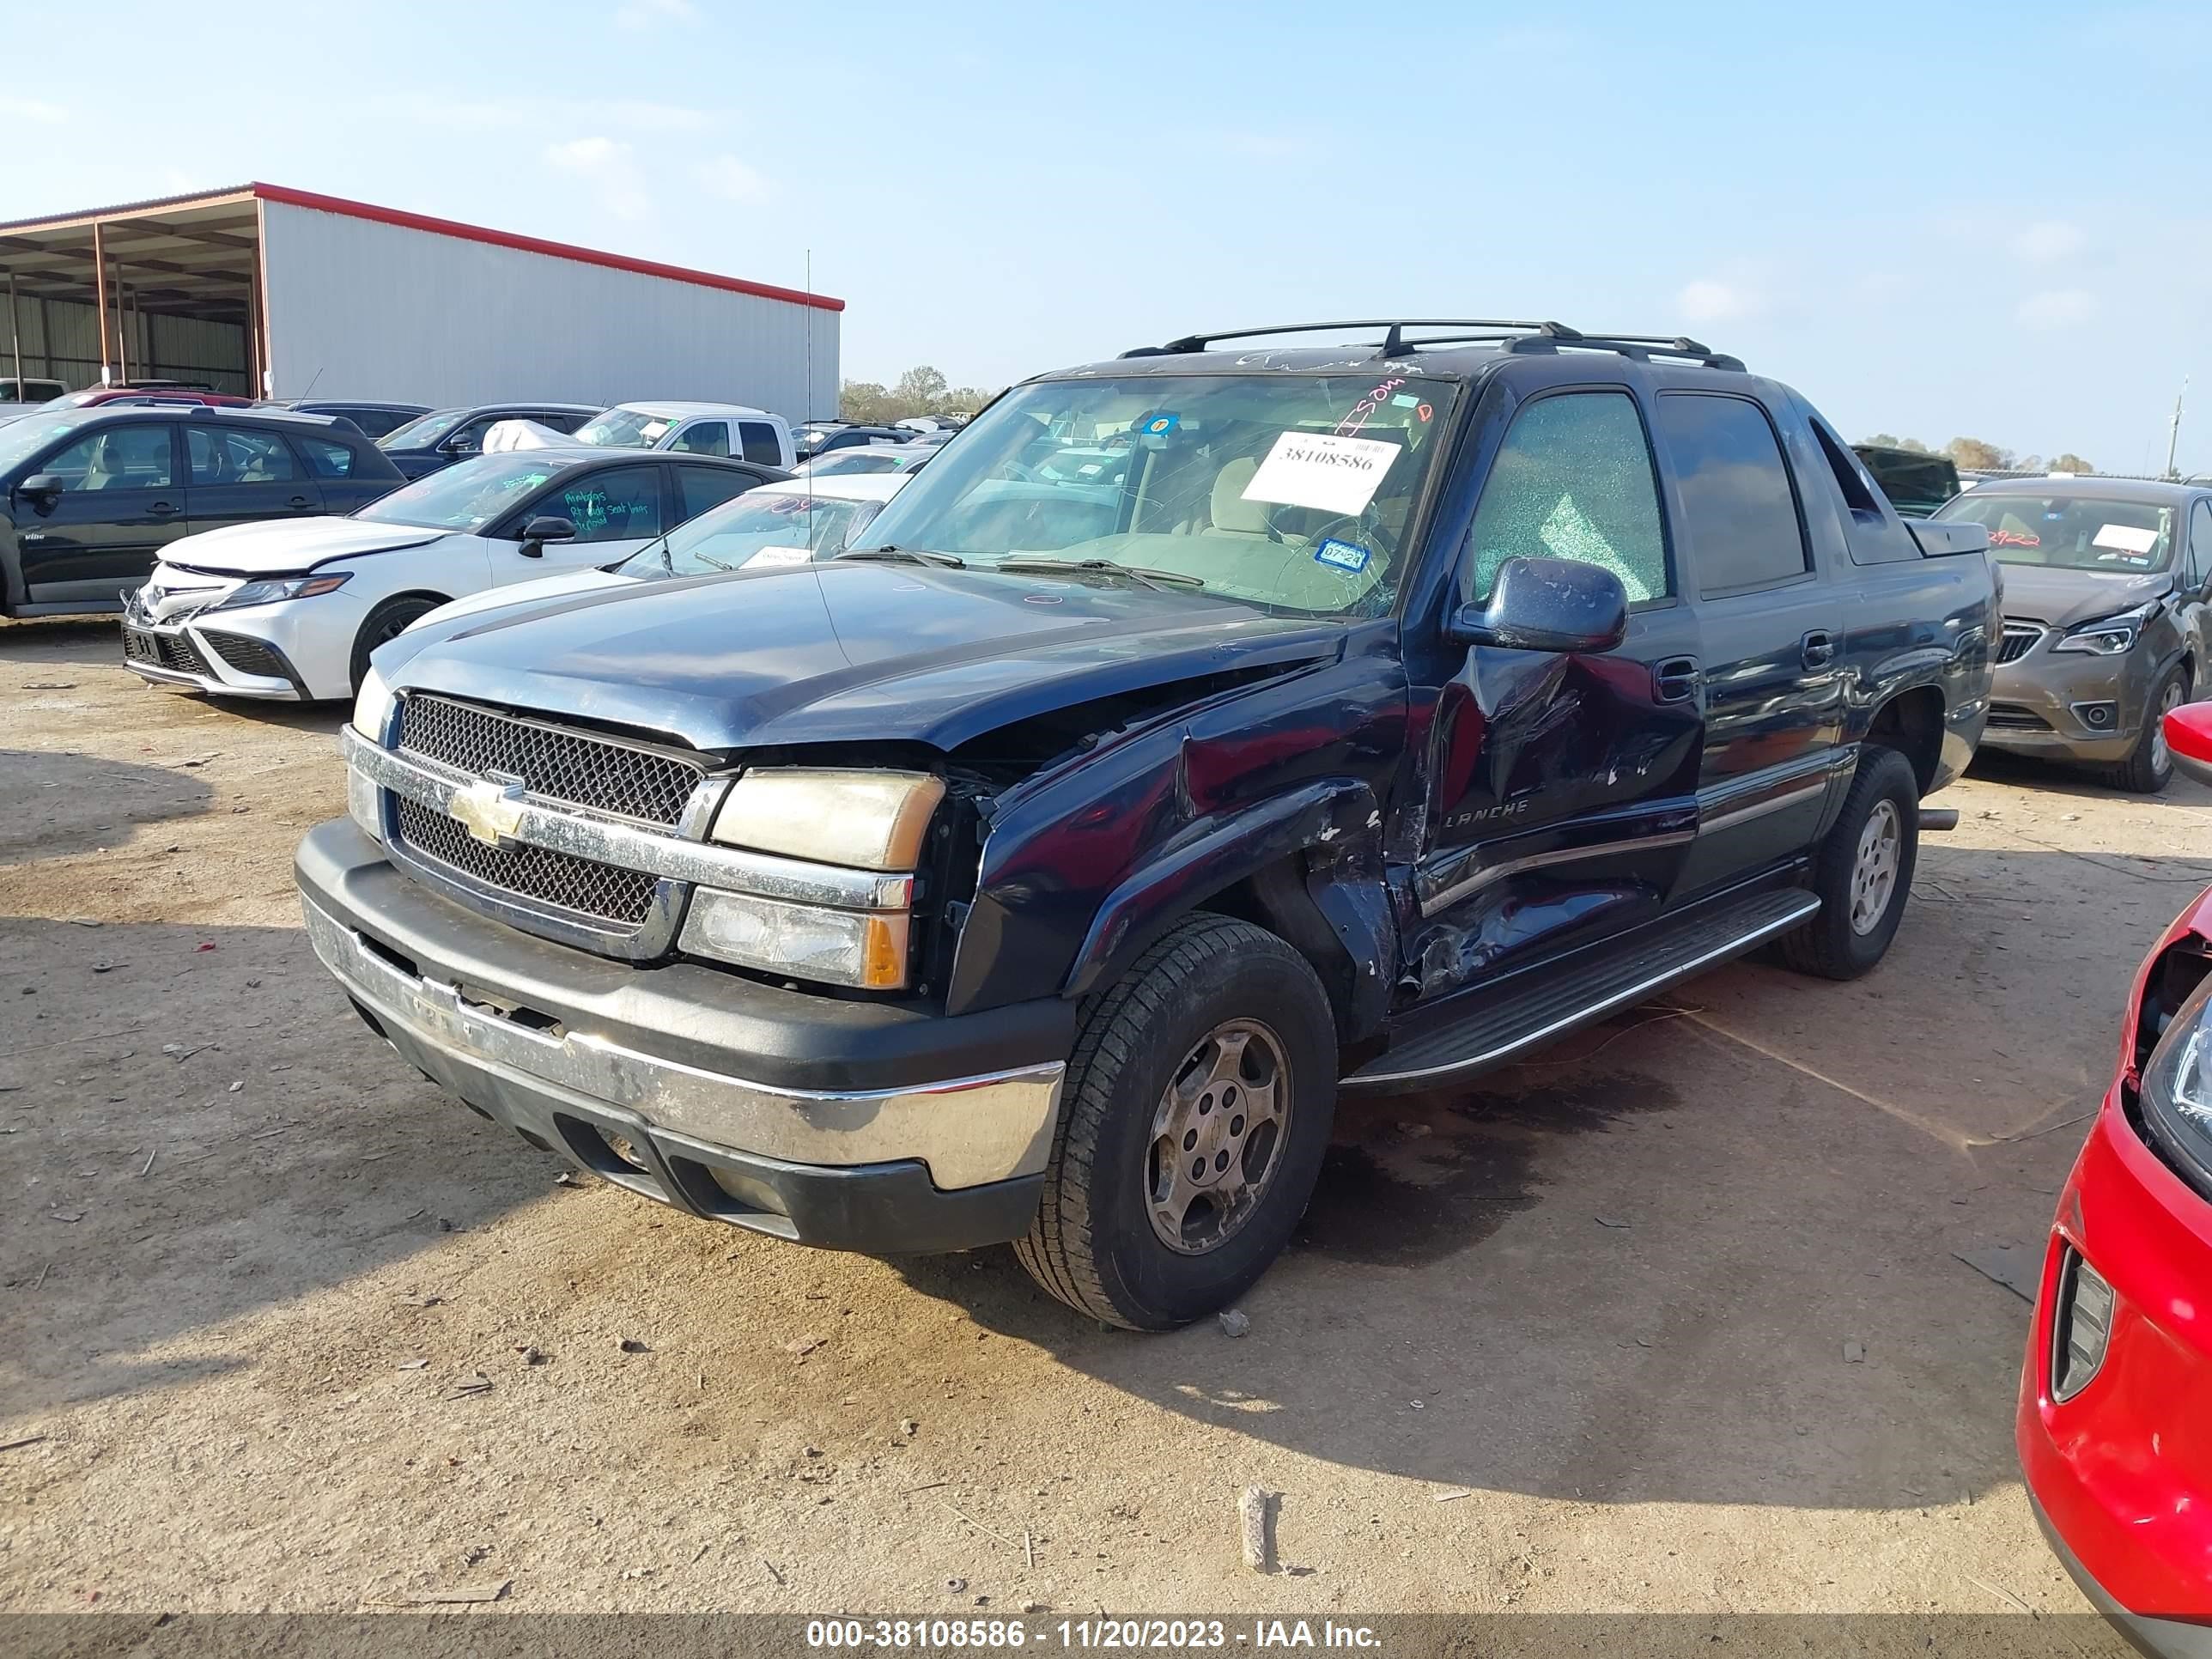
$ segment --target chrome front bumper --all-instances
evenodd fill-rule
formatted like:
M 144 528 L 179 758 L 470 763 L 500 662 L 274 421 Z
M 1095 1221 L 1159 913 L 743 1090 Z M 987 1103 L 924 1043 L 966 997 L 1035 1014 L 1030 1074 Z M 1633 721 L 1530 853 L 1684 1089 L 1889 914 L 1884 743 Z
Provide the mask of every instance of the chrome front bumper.
M 1046 1165 L 1066 1066 L 1057 1061 L 983 1075 L 866 1091 L 805 1091 L 763 1086 L 734 1074 L 702 1069 L 571 1028 L 536 1029 L 490 1003 L 474 1000 L 457 984 L 404 971 L 352 927 L 302 895 L 307 933 L 319 959 L 404 1052 L 415 1048 L 447 1057 L 500 1090 L 519 1091 L 556 1114 L 567 1104 L 591 1113 L 603 1107 L 707 1148 L 781 1164 L 844 1169 L 918 1160 L 940 1192 L 1038 1176 Z

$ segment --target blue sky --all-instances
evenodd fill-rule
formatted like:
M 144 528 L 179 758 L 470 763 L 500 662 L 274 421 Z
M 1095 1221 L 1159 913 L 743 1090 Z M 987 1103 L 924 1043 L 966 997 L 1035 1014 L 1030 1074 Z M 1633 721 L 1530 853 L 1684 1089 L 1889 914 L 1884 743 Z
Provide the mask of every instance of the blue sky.
M 795 286 L 811 247 L 815 285 L 845 298 L 844 372 L 872 380 L 927 361 L 958 383 L 994 384 L 1200 326 L 1379 313 L 1553 317 L 1586 329 L 1691 332 L 1796 386 L 1855 438 L 1881 428 L 1939 442 L 1965 433 L 2027 453 L 2073 448 L 2109 471 L 2160 463 L 2174 393 L 2192 375 L 2182 465 L 2212 471 L 2212 7 L 1628 5 L 1508 9 L 1468 3 L 1122 7 L 926 3 L 751 6 L 685 0 L 289 6 L 244 37 L 189 9 L 108 0 L 96 53 L 75 8 L 13 9 L 9 59 L 41 71 L 0 76 L 0 217 L 9 218 L 259 179 Z M 160 90 L 142 100 L 116 84 L 119 51 Z

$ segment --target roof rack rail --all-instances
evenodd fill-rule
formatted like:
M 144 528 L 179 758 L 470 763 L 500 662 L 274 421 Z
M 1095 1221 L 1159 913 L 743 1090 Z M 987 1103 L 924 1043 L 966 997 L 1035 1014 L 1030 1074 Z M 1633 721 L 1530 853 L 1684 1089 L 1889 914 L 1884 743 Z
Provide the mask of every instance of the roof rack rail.
M 1376 349 L 1377 356 L 1387 360 L 1424 347 L 1496 342 L 1510 352 L 1555 352 L 1561 347 L 1613 351 L 1647 363 L 1655 357 L 1686 360 L 1717 369 L 1744 373 L 1744 363 L 1686 337 L 1583 332 L 1557 321 L 1485 319 L 1370 319 L 1304 323 L 1184 335 L 1159 346 L 1139 346 L 1119 354 L 1124 358 L 1200 352 L 1216 343 L 1285 334 L 1380 327 L 1387 331 Z M 1484 331 L 1407 340 L 1405 331 L 1435 327 Z
M 1504 349 L 1517 353 L 1556 352 L 1561 344 L 1583 349 L 1611 350 L 1637 361 L 1649 362 L 1655 357 L 1686 360 L 1704 367 L 1729 372 L 1747 372 L 1742 360 L 1717 351 L 1687 337 L 1592 333 L 1558 337 L 1546 335 L 1516 336 L 1506 342 Z
M 1388 330 L 1383 356 L 1397 356 L 1403 349 L 1402 331 L 1408 328 L 1454 327 L 1523 331 L 1552 329 L 1571 334 L 1564 325 L 1532 320 L 1480 319 L 1369 319 L 1323 321 L 1188 334 L 1161 345 L 1134 348 L 1120 354 L 1123 358 L 1162 355 L 1177 355 L 1201 351 L 1215 342 L 1291 333 L 1324 331 L 1331 330 L 1381 328 Z

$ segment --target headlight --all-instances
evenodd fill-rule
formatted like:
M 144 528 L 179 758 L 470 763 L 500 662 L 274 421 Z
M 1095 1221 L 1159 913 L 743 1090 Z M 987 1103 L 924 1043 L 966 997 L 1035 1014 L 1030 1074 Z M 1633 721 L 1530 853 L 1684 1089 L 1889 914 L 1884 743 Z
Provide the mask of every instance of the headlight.
M 218 611 L 319 596 L 336 590 L 350 580 L 350 571 L 330 574 L 264 580 L 247 582 L 210 607 L 209 611 Z
M 735 783 L 714 819 L 714 840 L 752 849 L 860 869 L 899 872 L 915 869 L 932 815 L 945 792 L 942 779 L 926 774 L 763 768 L 747 772 Z
M 2144 606 L 2113 617 L 2076 626 L 2051 647 L 2056 653 L 2077 653 L 2103 656 L 2123 654 L 2133 647 L 2153 607 Z
M 909 918 L 905 913 L 848 912 L 712 890 L 701 890 L 694 893 L 679 947 L 695 954 L 810 980 L 879 990 L 901 988 L 906 981 Z
M 366 674 L 357 692 L 352 723 L 357 732 L 372 742 L 380 745 L 393 701 L 393 694 L 375 668 L 371 667 Z
M 355 769 L 347 768 L 347 799 L 349 817 L 372 840 L 381 842 L 384 838 L 381 819 L 380 791 L 376 783 L 365 774 Z
M 933 812 L 945 793 L 943 780 L 929 774 L 763 767 L 741 775 L 715 815 L 713 839 L 750 850 L 850 869 L 896 874 L 915 871 Z M 877 990 L 902 989 L 908 981 L 910 918 L 905 910 L 842 909 L 702 888 L 694 894 L 679 945 L 693 954 L 805 979 Z
M 2212 975 L 2208 975 L 2177 1011 L 2143 1070 L 2140 1098 L 2147 1128 L 2172 1162 L 2202 1192 L 2212 1194 L 2212 1023 L 2208 1023 L 2208 1007 L 2212 1007 Z

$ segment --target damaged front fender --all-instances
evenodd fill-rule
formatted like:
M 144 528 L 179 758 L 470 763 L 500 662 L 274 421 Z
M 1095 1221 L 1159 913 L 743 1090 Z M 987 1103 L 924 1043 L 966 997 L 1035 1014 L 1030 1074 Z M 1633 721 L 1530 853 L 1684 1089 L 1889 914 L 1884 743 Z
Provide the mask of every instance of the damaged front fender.
M 1396 938 L 1381 855 L 1389 780 L 1405 740 L 1407 696 L 1394 634 L 1386 625 L 1353 635 L 1337 659 L 1231 690 L 1100 744 L 1005 793 L 991 811 L 980 872 L 947 983 L 948 1011 L 958 1012 L 1051 993 L 1079 997 L 1110 982 L 1180 918 L 1202 908 L 1229 908 L 1273 928 L 1322 967 L 1347 1029 L 1372 1029 L 1396 975 Z

